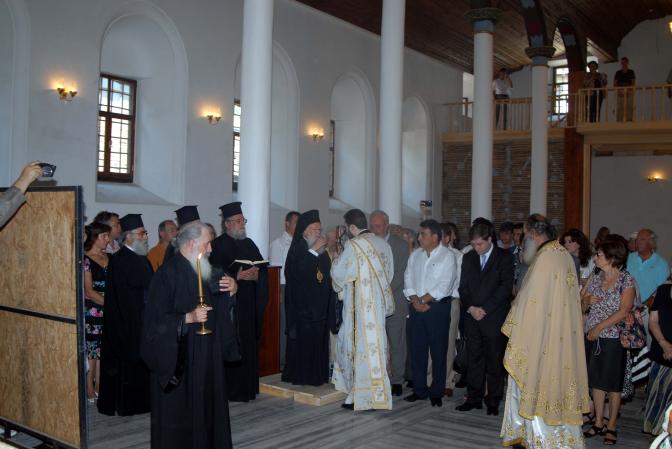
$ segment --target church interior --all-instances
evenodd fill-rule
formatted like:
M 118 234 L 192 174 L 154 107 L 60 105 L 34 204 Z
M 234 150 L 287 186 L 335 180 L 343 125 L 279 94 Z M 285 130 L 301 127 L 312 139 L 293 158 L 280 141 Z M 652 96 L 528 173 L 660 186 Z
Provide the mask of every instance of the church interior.
M 81 394 L 85 358 L 77 336 L 83 322 L 73 294 L 55 294 L 43 311 L 40 301 L 15 300 L 13 294 L 22 288 L 39 298 L 57 289 L 74 292 L 83 282 L 76 274 L 83 227 L 100 211 L 142 215 L 151 246 L 158 242 L 157 227 L 184 205 L 197 205 L 201 220 L 222 227 L 219 205 L 241 201 L 249 235 L 266 259 L 272 241 L 283 234 L 287 212 L 318 209 L 323 231 L 341 225 L 348 209 L 386 210 L 392 223 L 414 231 L 425 218 L 455 223 L 464 237 L 475 217 L 486 217 L 496 224 L 524 221 L 532 213 L 545 214 L 561 232 L 574 227 L 593 237 L 602 225 L 623 236 L 647 227 L 658 233 L 658 254 L 672 261 L 672 0 L 605 1 L 591 0 L 209 0 L 0 0 L 0 122 L 0 187 L 10 187 L 27 162 L 37 160 L 57 166 L 53 178 L 38 180 L 36 190 L 74 194 L 74 207 L 58 195 L 23 206 L 44 228 L 31 228 L 29 243 L 0 227 L 0 244 L 6 269 L 31 272 L 40 285 L 16 286 L 8 279 L 0 281 L 0 290 L 13 292 L 0 301 L 1 364 L 23 363 L 0 377 L 0 424 L 7 426 L 0 447 L 150 448 L 150 415 L 119 417 L 101 415 Z M 455 412 L 452 405 L 465 394 L 460 389 L 442 410 L 395 400 L 393 411 L 348 412 L 334 401 L 311 405 L 262 390 L 256 401 L 230 403 L 232 441 L 236 448 L 393 448 L 412 447 L 498 448 L 502 417 Z M 642 398 L 636 398 L 621 409 L 618 447 L 647 448 L 653 438 L 641 432 Z M 625 56 L 637 76 L 627 105 L 613 81 Z M 31 317 L 57 316 L 46 328 L 14 323 L 14 308 L 33 309 Z M 609 82 L 596 90 L 583 82 L 593 61 Z M 503 69 L 511 83 L 508 94 L 493 100 L 493 81 Z M 49 381 L 69 378 L 47 406 Z M 35 358 L 16 355 L 45 343 L 48 347 Z M 25 261 L 43 258 L 45 252 L 54 254 L 38 269 Z M 39 374 L 43 356 L 55 370 Z M 586 447 L 602 446 L 602 438 L 586 440 Z M 273 364 L 264 374 L 275 375 L 279 370 Z M 282 338 L 274 327 L 274 341 Z

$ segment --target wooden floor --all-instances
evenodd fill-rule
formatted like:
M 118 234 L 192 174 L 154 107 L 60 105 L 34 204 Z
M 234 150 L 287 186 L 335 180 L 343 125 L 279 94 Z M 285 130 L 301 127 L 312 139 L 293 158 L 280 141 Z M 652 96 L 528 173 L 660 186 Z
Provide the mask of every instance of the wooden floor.
M 297 403 L 292 399 L 262 395 L 255 401 L 248 403 L 230 403 L 231 418 L 234 448 L 274 449 L 289 448 L 331 448 L 412 449 L 433 448 L 477 449 L 502 448 L 499 436 L 501 417 L 487 416 L 484 409 L 465 413 L 454 411 L 455 406 L 461 403 L 464 390 L 458 390 L 454 398 L 445 401 L 442 408 L 432 408 L 427 400 L 411 404 L 395 397 L 393 411 L 354 412 L 342 409 L 339 402 L 318 407 Z M 98 414 L 94 405 L 89 407 L 90 449 L 134 449 L 149 448 L 149 416 L 123 417 L 110 417 Z M 641 432 L 643 400 L 639 398 L 623 407 L 619 427 L 618 449 L 647 449 L 652 439 Z M 587 448 L 603 448 L 601 437 L 587 440 Z

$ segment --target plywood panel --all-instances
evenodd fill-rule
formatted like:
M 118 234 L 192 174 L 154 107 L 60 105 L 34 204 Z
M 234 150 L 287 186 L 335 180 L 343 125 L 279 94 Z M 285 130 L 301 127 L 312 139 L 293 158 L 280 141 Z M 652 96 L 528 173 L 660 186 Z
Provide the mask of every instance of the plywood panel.
M 76 325 L 49 320 L 0 310 L 0 358 L 3 362 L 0 371 L 0 415 L 10 420 L 79 448 L 80 442 L 78 378 L 78 354 Z
M 76 271 L 78 264 L 75 255 L 75 191 L 33 191 L 27 193 L 27 201 L 8 224 L 0 231 L 0 270 L 3 274 L 0 278 L 0 305 L 36 311 L 48 314 L 59 315 L 72 318 L 76 318 Z

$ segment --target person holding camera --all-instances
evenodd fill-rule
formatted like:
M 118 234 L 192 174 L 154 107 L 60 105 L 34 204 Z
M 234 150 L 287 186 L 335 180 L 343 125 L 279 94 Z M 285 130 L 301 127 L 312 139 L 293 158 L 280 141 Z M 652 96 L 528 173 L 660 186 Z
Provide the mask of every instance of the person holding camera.
M 23 169 L 18 179 L 14 182 L 13 186 L 8 189 L 0 195 L 0 227 L 4 226 L 26 200 L 25 193 L 28 187 L 37 179 L 42 175 L 42 169 L 39 161 L 33 161 L 26 165 Z
M 510 98 L 513 85 L 512 81 L 506 68 L 501 68 L 498 73 L 498 77 L 493 81 L 492 86 L 494 97 L 496 101 L 495 122 L 495 129 L 507 130 L 507 124 L 508 106 L 507 102 L 501 100 L 507 100 Z M 502 122 L 501 126 L 499 125 L 500 111 L 502 112 Z

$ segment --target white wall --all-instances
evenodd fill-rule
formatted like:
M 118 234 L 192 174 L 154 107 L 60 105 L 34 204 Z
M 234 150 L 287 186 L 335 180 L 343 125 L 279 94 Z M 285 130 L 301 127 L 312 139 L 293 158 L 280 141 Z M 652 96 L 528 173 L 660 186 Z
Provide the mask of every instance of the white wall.
M 672 260 L 672 166 L 672 156 L 616 156 L 592 158 L 591 208 L 591 236 L 594 236 L 600 226 L 608 226 L 612 232 L 620 234 L 627 238 L 631 233 L 643 228 L 651 228 L 659 235 L 658 252 L 668 260 Z M 666 180 L 655 183 L 648 182 L 646 178 L 654 173 L 658 173 Z
M 69 0 L 61 2 L 10 0 L 26 9 L 29 26 L 17 33 L 27 33 L 30 46 L 28 70 L 21 72 L 29 84 L 26 95 L 19 94 L 18 103 L 28 107 L 27 153 L 19 165 L 30 159 L 50 161 L 58 165 L 57 177 L 59 185 L 80 185 L 84 187 L 85 212 L 89 220 L 102 208 L 122 213 L 141 212 L 152 234 L 151 241 L 156 239 L 156 227 L 161 220 L 174 216 L 173 211 L 180 206 L 170 194 L 166 205 L 152 199 L 140 204 L 128 202 L 102 202 L 96 200 L 96 148 L 97 88 L 103 37 L 106 28 L 127 8 L 154 9 L 173 24 L 188 61 L 185 160 L 180 170 L 184 177 L 183 204 L 198 204 L 202 219 L 218 224 L 218 206 L 235 198 L 231 191 L 231 108 L 235 94 L 235 67 L 240 54 L 242 31 L 242 0 L 169 0 L 114 2 L 99 0 Z M 295 200 L 299 210 L 319 208 L 327 226 L 341 221 L 342 211 L 330 211 L 328 193 L 328 138 L 315 144 L 307 134 L 312 127 L 329 130 L 330 94 L 336 81 L 344 72 L 355 71 L 367 79 L 374 96 L 375 113 L 371 133 L 374 149 L 376 144 L 380 40 L 377 36 L 290 0 L 276 0 L 273 40 L 285 51 L 295 70 L 299 88 L 298 151 L 298 196 Z M 436 104 L 457 101 L 461 98 L 462 75 L 461 71 L 406 49 L 404 96 L 416 96 L 426 102 L 431 112 Z M 430 183 L 434 201 L 440 205 L 440 134 L 445 127 L 431 116 Z M 52 86 L 59 78 L 77 85 L 79 94 L 70 105 L 59 102 Z M 286 199 L 271 210 L 271 238 L 281 234 L 285 210 L 293 202 Z M 366 179 L 372 186 L 373 202 L 377 203 L 377 153 L 367 154 L 372 175 Z M 221 111 L 223 117 L 219 125 L 211 126 L 201 117 L 206 109 Z M 17 155 L 9 154 L 0 136 L 0 162 Z M 0 132 L 5 132 L 7 120 L 0 120 Z M 7 27 L 0 21 L 4 44 Z M 1 55 L 7 55 L 7 45 L 0 46 Z M 2 65 L 0 77 L 7 77 Z
M 16 174 L 12 173 L 11 160 L 11 121 L 12 111 L 11 106 L 12 90 L 13 73 L 12 64 L 4 63 L 0 65 L 0 96 L 3 100 L 0 103 L 0 185 L 7 185 L 14 181 Z M 11 17 L 9 8 L 5 0 L 0 0 L 0 61 L 13 61 L 14 48 L 13 23 Z

